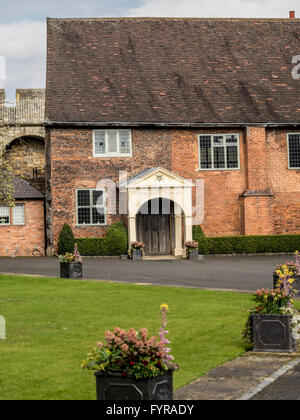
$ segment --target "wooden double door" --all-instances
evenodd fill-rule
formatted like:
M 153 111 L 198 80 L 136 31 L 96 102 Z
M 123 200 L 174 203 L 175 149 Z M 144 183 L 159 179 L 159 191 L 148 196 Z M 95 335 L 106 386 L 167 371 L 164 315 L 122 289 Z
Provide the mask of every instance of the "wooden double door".
M 145 204 L 137 216 L 137 234 L 138 240 L 145 243 L 145 251 L 146 255 L 169 255 L 173 253 L 174 247 L 174 203 L 168 200 L 162 199 L 155 199 Z

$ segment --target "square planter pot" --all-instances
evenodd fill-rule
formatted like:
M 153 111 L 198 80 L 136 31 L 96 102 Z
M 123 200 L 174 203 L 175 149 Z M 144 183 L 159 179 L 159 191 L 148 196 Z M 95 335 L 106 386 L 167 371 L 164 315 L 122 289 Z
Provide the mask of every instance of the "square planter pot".
M 297 290 L 297 292 L 296 297 L 300 297 L 300 275 L 296 276 L 295 277 L 295 281 L 292 286 L 293 286 L 293 289 Z M 275 272 L 273 275 L 273 285 L 276 289 L 279 278 L 277 274 Z
M 290 353 L 296 351 L 296 342 L 292 335 L 291 321 L 292 319 L 290 315 L 253 315 L 252 319 L 253 321 L 253 327 L 254 349 L 255 352 L 273 352 Z
M 142 251 L 138 250 L 132 250 L 132 260 L 137 261 L 137 260 L 141 261 L 142 259 L 142 255 L 143 257 Z
M 69 279 L 71 278 L 75 279 L 82 278 L 83 276 L 82 264 L 80 263 L 60 263 L 60 277 Z
M 188 254 L 188 259 L 193 260 L 198 260 L 199 258 L 199 250 L 195 250 L 193 251 L 189 251 Z
M 156 400 L 173 400 L 173 372 L 169 372 L 162 376 L 146 379 L 137 380 L 137 379 L 130 377 L 123 377 L 119 374 L 109 375 L 100 372 L 95 373 L 96 378 L 97 396 L 97 401 L 118 400 L 145 400 L 149 401 Z

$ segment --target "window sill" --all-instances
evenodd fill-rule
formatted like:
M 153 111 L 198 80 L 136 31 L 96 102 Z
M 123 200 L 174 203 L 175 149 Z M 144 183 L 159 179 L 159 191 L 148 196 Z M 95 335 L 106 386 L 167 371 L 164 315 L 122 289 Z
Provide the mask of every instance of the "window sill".
M 98 155 L 94 154 L 93 157 L 94 158 L 132 158 L 132 154 L 108 154 Z
M 92 228 L 99 227 L 105 227 L 109 225 L 105 224 L 92 224 L 90 225 L 87 224 L 83 225 L 77 225 L 75 226 L 77 230 L 78 229 Z
M 207 171 L 212 172 L 212 171 L 216 172 L 220 171 L 224 172 L 225 171 L 239 171 L 242 169 L 240 168 L 228 168 L 230 169 L 224 168 L 219 168 L 217 169 L 213 168 L 209 168 L 201 169 L 203 168 L 199 168 L 195 170 L 197 171 L 195 172 L 202 172 Z

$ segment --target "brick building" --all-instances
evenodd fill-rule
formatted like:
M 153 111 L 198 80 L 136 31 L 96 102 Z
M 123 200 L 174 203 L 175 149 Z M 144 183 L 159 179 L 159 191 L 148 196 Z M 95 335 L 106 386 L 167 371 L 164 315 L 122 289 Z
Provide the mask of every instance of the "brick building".
M 122 220 L 128 225 L 130 240 L 143 239 L 148 253 L 183 255 L 183 241 L 192 238 L 192 225 L 201 223 L 207 236 L 300 233 L 300 82 L 295 59 L 300 53 L 300 19 L 230 19 L 109 18 L 105 19 L 48 19 L 46 121 L 48 236 L 49 246 L 57 239 L 64 223 L 70 223 L 77 237 L 102 237 L 112 222 Z M 116 201 L 127 204 L 127 211 L 112 213 L 105 198 L 109 188 L 103 181 L 109 179 L 118 186 Z M 199 206 L 205 217 L 195 218 L 195 210 Z M 146 214 L 152 208 L 154 214 Z
M 0 206 L 0 256 L 21 256 L 45 255 L 45 204 L 44 195 L 24 180 L 15 176 L 13 180 L 14 188 L 14 192 L 15 206 L 11 208 L 9 207 Z
M 4 158 L 11 168 L 15 176 L 14 181 L 16 206 L 10 209 L 0 205 L 0 256 L 17 256 L 24 255 L 28 256 L 44 254 L 45 248 L 44 194 L 45 190 L 45 138 L 44 117 L 45 89 L 17 89 L 15 103 L 7 102 L 4 89 L 0 89 L 0 148 L 1 158 Z

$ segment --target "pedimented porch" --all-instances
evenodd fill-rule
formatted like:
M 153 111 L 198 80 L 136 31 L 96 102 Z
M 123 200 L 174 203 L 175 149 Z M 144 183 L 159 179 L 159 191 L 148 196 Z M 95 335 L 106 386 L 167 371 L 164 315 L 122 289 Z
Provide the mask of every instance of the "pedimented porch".
M 125 180 L 119 184 L 120 193 L 127 193 L 128 209 L 129 242 L 140 240 L 146 244 L 146 255 L 167 255 L 184 256 L 184 241 L 192 240 L 192 193 L 193 183 L 161 167 L 156 167 L 145 171 L 128 180 Z

